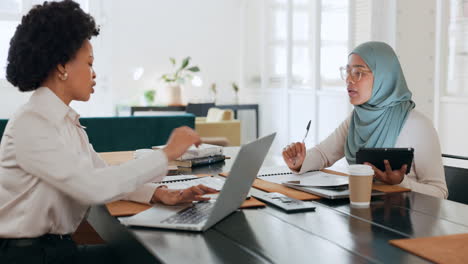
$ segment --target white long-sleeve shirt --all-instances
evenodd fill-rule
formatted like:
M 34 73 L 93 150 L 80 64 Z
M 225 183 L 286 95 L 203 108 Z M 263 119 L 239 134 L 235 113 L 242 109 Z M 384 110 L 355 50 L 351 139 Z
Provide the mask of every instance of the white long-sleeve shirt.
M 410 173 L 406 175 L 399 186 L 409 188 L 413 191 L 442 198 L 447 198 L 448 194 L 443 166 L 439 141 L 437 133 L 429 119 L 417 111 L 412 109 L 397 139 L 395 147 L 405 148 L 410 147 L 414 148 L 414 158 Z M 299 174 L 312 170 L 319 170 L 330 166 L 340 159 L 344 157 L 344 148 L 351 118 L 351 116 L 340 124 L 335 131 L 319 144 L 308 150 Z
M 73 233 L 85 216 L 90 205 L 104 203 L 122 198 L 126 198 L 148 203 L 155 189 L 155 185 L 145 183 L 161 180 L 167 171 L 167 157 L 161 150 L 139 159 L 130 161 L 118 166 L 107 166 L 91 146 L 84 129 L 79 122 L 79 115 L 71 108 L 65 104 L 48 88 L 42 87 L 34 91 L 29 101 L 8 121 L 0 146 L 0 238 L 15 238 L 36 237 L 45 234 L 68 234 Z

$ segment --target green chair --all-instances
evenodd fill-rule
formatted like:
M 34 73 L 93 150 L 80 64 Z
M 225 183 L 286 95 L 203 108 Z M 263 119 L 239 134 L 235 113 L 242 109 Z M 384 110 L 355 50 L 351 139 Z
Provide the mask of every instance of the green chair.
M 166 116 L 110 117 L 100 117 L 80 118 L 80 122 L 86 129 L 90 142 L 97 152 L 122 151 L 139 149 L 140 148 L 150 148 L 152 146 L 165 144 L 173 129 L 183 126 L 195 127 L 195 116 L 191 114 L 179 114 L 181 115 Z M 0 119 L 0 132 L 2 136 L 8 119 Z

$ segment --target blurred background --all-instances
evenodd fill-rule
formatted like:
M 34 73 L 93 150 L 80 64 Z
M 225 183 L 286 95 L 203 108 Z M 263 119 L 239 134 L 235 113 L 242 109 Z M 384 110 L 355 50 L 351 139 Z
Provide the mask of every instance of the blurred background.
M 327 136 L 353 111 L 348 101 L 345 84 L 340 78 L 339 67 L 347 64 L 347 54 L 360 43 L 371 40 L 383 41 L 391 45 L 398 55 L 417 108 L 432 120 L 439 134 L 443 152 L 468 156 L 468 140 L 465 135 L 468 125 L 465 116 L 468 111 L 468 1 L 462 0 L 255 0 L 131 0 L 78 0 L 83 9 L 93 15 L 101 28 L 101 34 L 93 40 L 97 85 L 90 101 L 86 103 L 73 103 L 73 107 L 83 116 L 101 116 L 130 115 L 130 106 L 163 106 L 171 103 L 167 83 L 160 76 L 172 73 L 182 65 L 185 58 L 190 57 L 188 68 L 193 67 L 181 84 L 182 103 L 259 104 L 259 134 L 264 135 L 276 131 L 278 135 L 273 149 L 279 152 L 289 142 L 302 140 L 307 122 L 313 120 L 306 144 L 311 147 Z M 10 39 L 21 18 L 39 0 L 0 0 L 0 118 L 10 118 L 16 109 L 28 100 L 30 93 L 20 93 L 5 80 L 5 68 Z M 241 120 L 241 142 L 246 143 L 256 137 L 256 119 L 253 111 L 239 111 L 237 118 Z

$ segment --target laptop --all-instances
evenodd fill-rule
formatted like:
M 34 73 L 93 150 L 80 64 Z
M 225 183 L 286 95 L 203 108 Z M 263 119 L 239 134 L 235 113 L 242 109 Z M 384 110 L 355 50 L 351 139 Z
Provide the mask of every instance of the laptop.
M 298 186 L 294 184 L 283 183 L 285 186 L 302 191 L 314 194 L 321 197 L 329 199 L 338 199 L 349 198 L 349 191 L 348 186 L 345 186 L 330 188 L 310 187 Z M 380 191 L 374 190 L 372 190 L 371 196 L 376 196 L 385 195 L 385 193 Z
M 124 225 L 135 226 L 140 226 L 169 229 L 196 231 L 205 231 L 218 222 L 238 209 L 244 201 L 251 187 L 275 137 L 276 133 L 274 133 L 242 146 L 232 166 L 229 176 L 215 201 L 200 202 L 187 205 L 177 206 L 166 206 L 158 204 L 147 210 L 134 216 L 119 219 Z

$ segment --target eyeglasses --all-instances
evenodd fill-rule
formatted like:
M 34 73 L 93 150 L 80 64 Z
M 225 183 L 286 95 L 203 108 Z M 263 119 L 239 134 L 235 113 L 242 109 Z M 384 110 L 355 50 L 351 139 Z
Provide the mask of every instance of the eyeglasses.
M 367 73 L 371 73 L 373 71 L 367 70 L 362 70 L 358 68 L 352 67 L 340 67 L 340 75 L 342 79 L 342 80 L 346 81 L 349 75 L 351 79 L 355 84 L 355 82 L 359 82 L 361 79 L 363 74 Z

